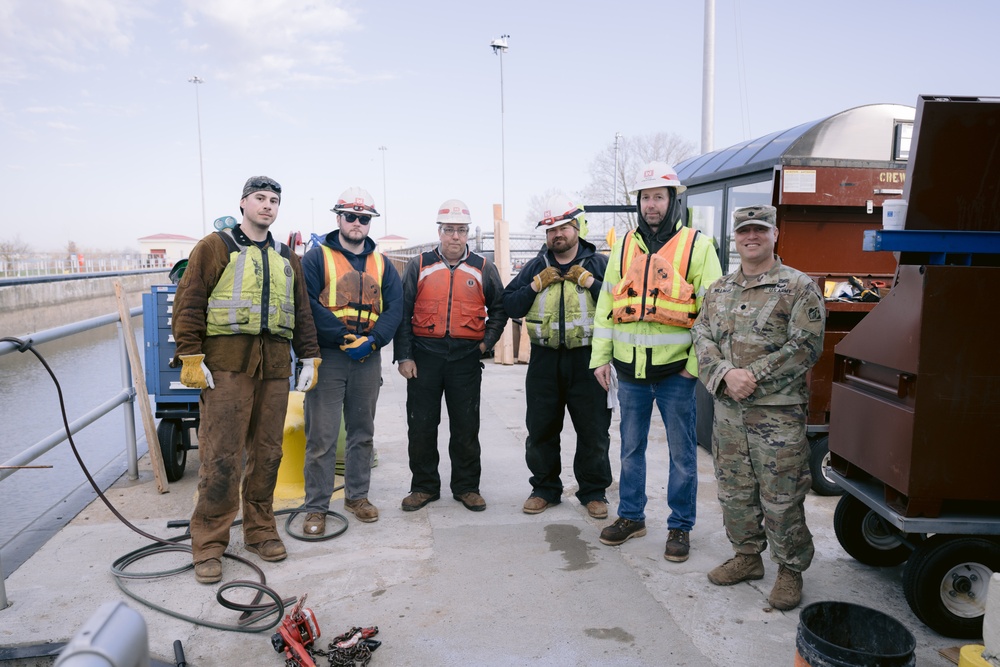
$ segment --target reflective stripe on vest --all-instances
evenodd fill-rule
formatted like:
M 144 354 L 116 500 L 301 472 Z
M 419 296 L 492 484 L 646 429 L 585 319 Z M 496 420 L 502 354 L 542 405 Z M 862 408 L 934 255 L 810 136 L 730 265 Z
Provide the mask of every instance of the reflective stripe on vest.
M 483 268 L 486 262 L 480 255 L 471 254 L 452 270 L 434 251 L 421 254 L 416 295 L 411 323 L 414 336 L 441 338 L 448 336 L 461 339 L 482 340 L 485 334 L 486 308 L 483 286 Z
M 672 345 L 687 346 L 692 345 L 693 339 L 690 332 L 682 332 L 655 334 L 646 334 L 632 333 L 619 328 L 600 328 L 595 333 L 595 338 L 610 339 L 615 342 L 636 347 L 655 347 Z
M 622 323 L 642 321 L 687 328 L 692 327 L 698 312 L 693 288 L 686 279 L 697 231 L 687 227 L 683 227 L 656 253 L 645 253 L 633 231 L 628 233 L 623 243 L 621 265 L 622 280 L 614 287 L 611 319 L 616 323 Z
M 588 289 L 561 281 L 550 285 L 537 295 L 524 320 L 532 343 L 557 349 L 561 342 L 569 349 L 590 345 L 593 332 L 595 302 Z M 562 303 L 564 339 L 560 342 L 560 303 Z
M 325 279 L 324 286 L 318 297 L 318 302 L 345 324 L 351 334 L 367 334 L 372 330 L 379 317 L 383 305 L 381 291 L 381 286 L 384 269 L 384 261 L 381 253 L 373 252 L 367 256 L 364 271 L 357 271 L 343 253 L 335 250 L 326 245 L 322 245 L 325 269 Z
M 260 334 L 265 327 L 274 334 L 291 340 L 294 327 L 294 277 L 289 258 L 283 253 L 288 248 L 279 243 L 268 246 L 263 250 L 256 245 L 242 246 L 237 242 L 230 229 L 218 232 L 230 251 L 229 261 L 208 300 L 206 335 Z M 263 307 L 265 293 L 268 303 L 265 318 Z

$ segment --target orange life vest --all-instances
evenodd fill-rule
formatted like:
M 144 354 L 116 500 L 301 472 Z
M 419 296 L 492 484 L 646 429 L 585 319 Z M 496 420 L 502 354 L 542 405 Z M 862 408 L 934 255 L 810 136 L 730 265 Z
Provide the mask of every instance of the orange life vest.
M 434 250 L 421 255 L 416 295 L 411 323 L 413 334 L 420 337 L 443 338 L 447 335 L 453 338 L 479 340 L 484 339 L 487 310 L 483 287 L 484 258 L 473 253 L 452 269 Z
M 372 252 L 367 257 L 364 272 L 355 269 L 345 255 L 323 244 L 325 275 L 324 286 L 318 297 L 318 302 L 344 323 L 351 334 L 367 334 L 371 331 L 378 319 L 382 309 L 381 286 L 384 268 L 384 259 L 380 253 Z
M 623 242 L 621 264 L 622 279 L 613 289 L 612 320 L 617 323 L 643 321 L 686 328 L 693 326 L 697 313 L 694 290 L 686 279 L 697 231 L 689 227 L 682 227 L 657 253 L 647 253 L 640 244 L 633 231 L 628 232 Z

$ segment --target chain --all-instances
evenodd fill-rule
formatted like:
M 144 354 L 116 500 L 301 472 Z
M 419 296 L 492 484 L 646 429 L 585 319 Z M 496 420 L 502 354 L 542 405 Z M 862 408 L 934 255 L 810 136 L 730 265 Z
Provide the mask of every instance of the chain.
M 377 627 L 367 628 L 355 627 L 334 638 L 328 645 L 328 651 L 312 647 L 308 649 L 313 656 L 326 657 L 331 667 L 365 667 L 370 663 L 372 656 L 372 648 L 366 640 L 378 632 Z M 342 643 L 350 643 L 350 646 L 337 646 Z M 355 638 L 354 643 L 350 642 L 351 638 Z

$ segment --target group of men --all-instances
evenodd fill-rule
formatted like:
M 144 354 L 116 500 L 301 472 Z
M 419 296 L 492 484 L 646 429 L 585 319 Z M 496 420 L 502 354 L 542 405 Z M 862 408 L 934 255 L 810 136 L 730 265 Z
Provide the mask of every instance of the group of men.
M 802 506 L 810 483 L 805 432 L 806 373 L 821 353 L 825 314 L 822 296 L 811 278 L 782 264 L 774 252 L 778 234 L 774 207 L 754 206 L 735 210 L 732 231 L 741 266 L 723 277 L 715 241 L 685 224 L 679 196 L 685 189 L 670 166 L 654 161 L 641 169 L 635 185 L 637 224 L 603 256 L 587 239 L 586 211 L 562 193 L 551 197 L 537 227 L 546 232 L 545 245 L 505 288 L 492 261 L 468 249 L 470 213 L 459 199 L 443 202 L 436 217 L 439 246 L 410 260 L 401 277 L 368 237 L 371 219 L 379 215 L 367 190 L 349 187 L 333 207 L 338 226 L 301 260 L 269 234 L 281 199 L 281 186 L 265 176 L 248 179 L 240 202 L 244 220 L 234 229 L 211 234 L 196 245 L 175 297 L 174 331 L 183 384 L 201 389 L 199 494 L 190 525 L 196 580 L 216 583 L 242 493 L 243 528 L 247 549 L 272 562 L 286 557 L 271 508 L 289 387 L 290 347 L 303 364 L 295 389 L 306 392 L 305 534 L 323 535 L 334 486 L 338 436 L 344 420 L 344 507 L 363 523 L 377 521 L 380 512 L 369 500 L 375 410 L 381 383 L 381 350 L 391 342 L 398 371 L 407 381 L 408 456 L 412 480 L 401 510 L 416 511 L 441 497 L 437 437 L 443 395 L 450 421 L 451 495 L 471 511 L 482 511 L 479 427 L 482 358 L 499 339 L 509 317 L 521 318 L 532 345 L 526 377 L 526 455 L 531 491 L 522 511 L 535 515 L 562 501 L 560 435 L 567 410 L 577 435 L 573 466 L 577 498 L 594 520 L 608 518 L 610 424 L 614 407 L 620 410 L 621 465 L 617 519 L 600 532 L 600 542 L 614 546 L 645 535 L 646 458 L 653 406 L 657 406 L 666 430 L 669 461 L 666 560 L 687 561 L 696 518 L 697 468 L 694 391 L 699 377 L 714 399 L 713 457 L 725 529 L 736 555 L 707 574 L 713 585 L 728 585 L 764 577 L 761 554 L 768 545 L 780 569 L 769 599 L 775 609 L 792 609 L 801 601 L 802 577 L 814 553 Z

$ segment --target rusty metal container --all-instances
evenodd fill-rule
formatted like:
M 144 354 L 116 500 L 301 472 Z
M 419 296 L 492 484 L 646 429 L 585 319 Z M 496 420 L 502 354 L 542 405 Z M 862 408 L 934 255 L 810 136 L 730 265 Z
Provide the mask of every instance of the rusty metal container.
M 900 263 L 892 291 L 835 346 L 829 443 L 833 468 L 848 478 L 872 477 L 884 484 L 886 503 L 905 517 L 938 517 L 944 508 L 964 504 L 1000 503 L 1000 445 L 1000 356 L 996 344 L 996 315 L 1000 302 L 1000 161 L 995 159 L 996 146 L 1000 146 L 1000 99 L 926 96 L 919 99 L 904 195 L 909 204 L 904 231 L 878 233 L 886 238 L 877 249 L 899 251 Z

